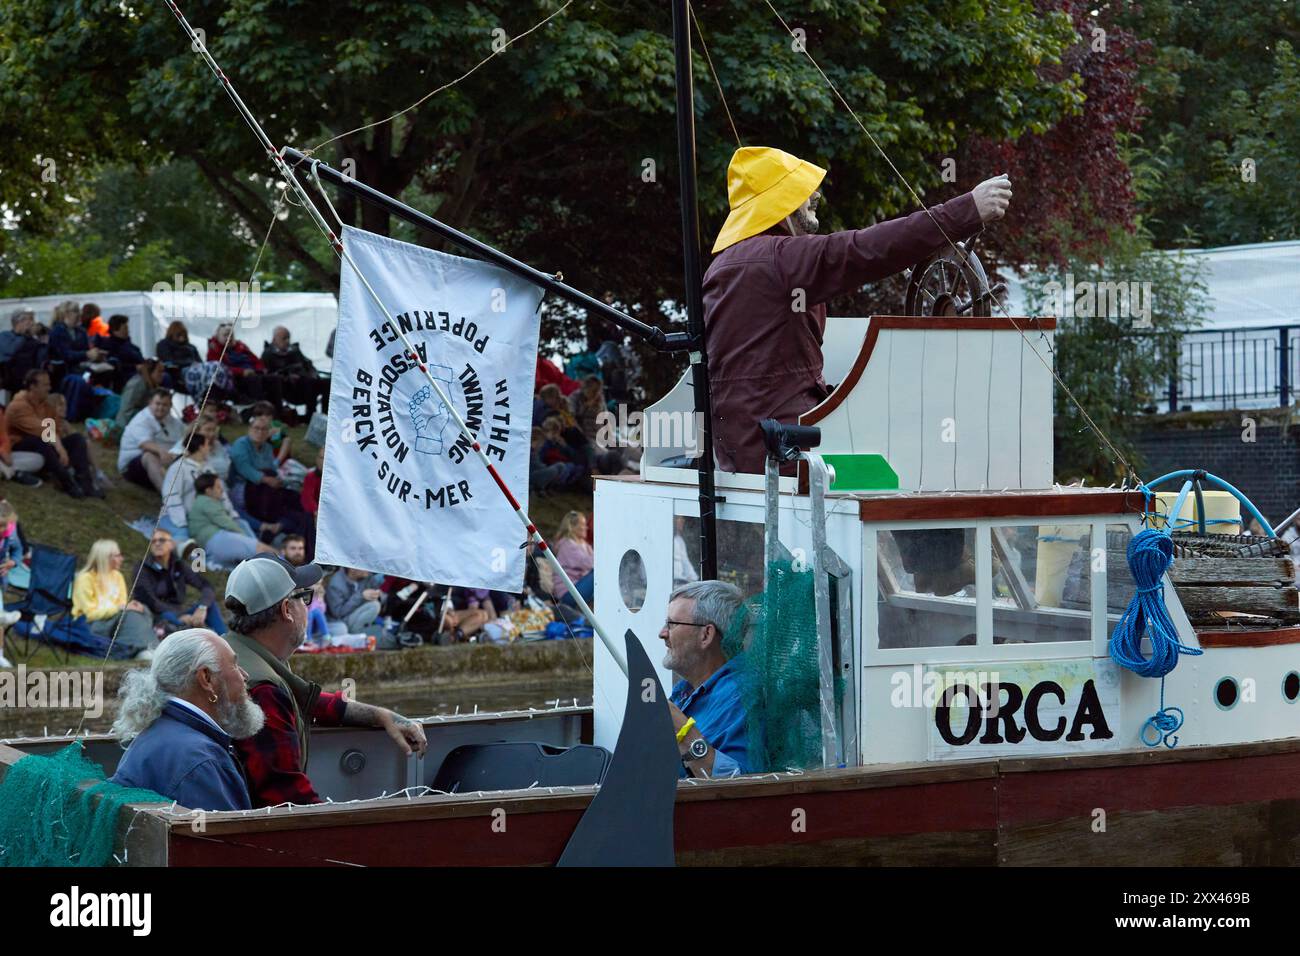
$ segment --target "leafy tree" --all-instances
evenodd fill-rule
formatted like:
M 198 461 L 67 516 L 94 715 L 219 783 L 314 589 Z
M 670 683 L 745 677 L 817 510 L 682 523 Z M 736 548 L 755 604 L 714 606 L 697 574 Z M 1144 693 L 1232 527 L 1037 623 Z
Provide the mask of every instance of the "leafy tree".
M 175 269 L 183 270 L 184 261 L 177 258 L 163 241 L 148 243 L 117 259 L 109 254 L 91 255 L 85 246 L 69 239 L 52 239 L 33 237 L 11 245 L 0 258 L 0 298 L 29 297 L 49 294 L 54 291 L 72 294 L 112 291 L 147 290 L 164 275 Z
M 1154 58 L 1142 71 L 1143 100 L 1151 111 L 1143 132 L 1149 143 L 1165 143 L 1171 159 L 1160 191 L 1150 196 L 1145 212 L 1154 242 L 1168 246 L 1191 237 L 1204 246 L 1291 239 L 1300 234 L 1300 200 L 1294 188 L 1294 171 L 1300 163 L 1300 74 L 1294 50 L 1300 43 L 1300 10 L 1294 2 L 1240 3 L 1233 0 L 1199 0 L 1195 5 L 1175 0 L 1148 0 L 1136 5 L 1113 4 L 1118 22 L 1155 42 Z M 1243 176 L 1243 163 L 1254 169 Z

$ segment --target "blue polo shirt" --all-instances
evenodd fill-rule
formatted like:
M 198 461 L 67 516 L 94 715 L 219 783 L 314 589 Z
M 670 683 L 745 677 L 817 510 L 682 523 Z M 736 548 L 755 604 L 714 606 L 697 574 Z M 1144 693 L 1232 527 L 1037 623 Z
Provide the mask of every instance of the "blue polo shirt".
M 745 710 L 741 698 L 739 676 L 737 672 L 737 657 L 725 663 L 694 690 L 684 679 L 676 683 L 670 695 L 672 702 L 689 718 L 695 719 L 697 729 L 716 753 L 712 777 L 727 777 L 750 772 Z M 683 765 L 680 776 L 687 775 Z

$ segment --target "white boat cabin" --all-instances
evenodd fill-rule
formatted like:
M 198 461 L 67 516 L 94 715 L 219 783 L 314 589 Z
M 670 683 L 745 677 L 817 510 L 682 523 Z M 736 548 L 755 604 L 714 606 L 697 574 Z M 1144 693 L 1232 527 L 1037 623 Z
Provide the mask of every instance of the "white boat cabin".
M 1161 684 L 1113 664 L 1107 639 L 1136 590 L 1123 554 L 1128 538 L 1142 528 L 1143 495 L 1130 491 L 1055 486 L 1052 481 L 1052 319 L 871 318 L 830 320 L 824 345 L 827 381 L 839 387 L 800 422 L 821 427 L 821 444 L 810 452 L 835 470 L 822 501 L 809 492 L 809 466 L 797 478 L 781 477 L 776 496 L 765 494 L 765 476 L 717 473 L 719 575 L 752 596 L 763 590 L 766 512 L 773 509 L 781 546 L 834 578 L 829 622 L 822 624 L 824 765 L 858 765 L 1144 749 L 1161 738 L 1147 720 L 1161 708 Z M 598 479 L 595 500 L 595 567 L 619 572 L 597 574 L 595 611 L 615 638 L 631 628 L 656 664 L 664 657 L 661 629 L 670 592 L 697 572 L 698 488 L 684 442 L 646 449 L 642 476 Z M 1194 631 L 1166 574 L 1163 594 L 1182 644 L 1205 649 L 1203 656 L 1183 656 L 1164 684 L 1164 705 L 1181 708 L 1186 720 L 1173 736 L 1180 747 L 1294 737 L 1300 727 L 1300 650 L 1290 639 Z M 627 685 L 615 661 L 595 642 L 595 744 L 615 747 Z M 647 411 L 646 426 L 672 436 L 671 423 L 691 411 L 690 371 L 666 397 Z M 677 679 L 661 668 L 659 676 L 666 689 Z M 842 695 L 832 690 L 831 672 L 842 678 Z M 815 515 L 824 508 L 824 546 Z

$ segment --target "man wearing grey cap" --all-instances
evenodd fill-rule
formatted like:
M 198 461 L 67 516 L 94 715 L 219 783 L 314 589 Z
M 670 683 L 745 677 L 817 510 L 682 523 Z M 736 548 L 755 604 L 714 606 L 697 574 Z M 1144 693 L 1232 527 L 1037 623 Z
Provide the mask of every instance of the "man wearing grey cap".
M 258 555 L 239 564 L 227 580 L 225 606 L 230 612 L 226 639 L 236 652 L 239 666 L 247 673 L 249 695 L 267 715 L 264 727 L 257 735 L 237 742 L 253 808 L 289 803 L 306 804 L 323 802 L 306 774 L 311 724 L 382 727 L 405 753 L 424 753 L 427 745 L 421 725 L 384 708 L 346 700 L 341 693 L 323 692 L 319 686 L 292 673 L 287 660 L 305 641 L 312 588 L 322 579 L 322 569 L 313 562 L 295 567 L 276 555 Z

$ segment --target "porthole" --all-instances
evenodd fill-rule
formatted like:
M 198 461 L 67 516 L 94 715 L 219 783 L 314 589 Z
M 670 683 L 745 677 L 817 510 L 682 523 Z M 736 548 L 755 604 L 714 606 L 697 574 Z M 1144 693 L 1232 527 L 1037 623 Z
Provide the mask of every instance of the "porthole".
M 1295 703 L 1300 696 L 1300 673 L 1291 670 L 1284 678 L 1282 684 L 1282 691 L 1284 699 L 1290 703 Z
M 618 579 L 620 596 L 629 611 L 638 612 L 644 604 L 647 587 L 646 569 L 642 558 L 638 551 L 631 549 L 624 554 L 620 562 Z
M 1218 707 L 1224 710 L 1230 710 L 1237 704 L 1239 696 L 1237 682 L 1234 678 L 1224 677 L 1215 686 L 1215 700 Z

